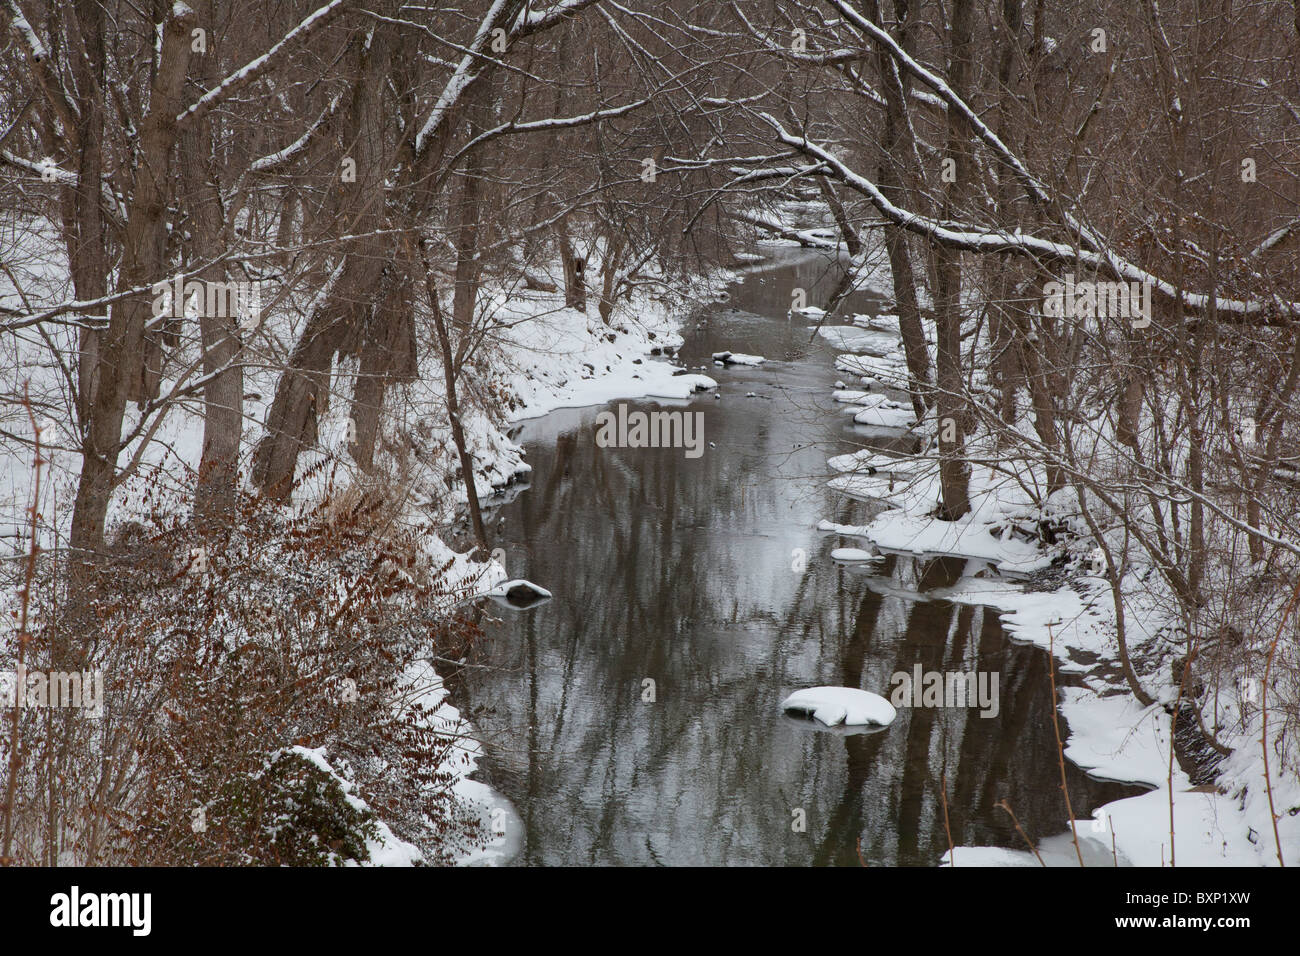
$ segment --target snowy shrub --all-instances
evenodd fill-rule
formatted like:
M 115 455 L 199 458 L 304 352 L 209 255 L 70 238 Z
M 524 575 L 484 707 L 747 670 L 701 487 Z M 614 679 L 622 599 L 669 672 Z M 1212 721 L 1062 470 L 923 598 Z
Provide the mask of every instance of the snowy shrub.
M 325 505 L 290 517 L 248 497 L 231 525 L 204 534 L 175 516 L 121 530 L 111 556 L 69 595 L 66 566 L 42 561 L 33 589 L 27 668 L 103 670 L 106 701 L 102 718 L 92 719 L 79 712 L 27 708 L 18 713 L 23 752 L 14 812 L 18 861 L 94 864 L 203 865 L 364 861 L 371 814 L 354 810 L 320 776 L 279 755 L 291 746 L 320 749 L 334 767 L 344 767 L 356 792 L 398 839 L 417 847 L 426 863 L 449 863 L 456 848 L 483 842 L 476 814 L 460 806 L 451 789 L 465 756 L 453 732 L 436 726 L 408 674 L 429 655 L 463 647 L 476 633 L 472 624 L 437 610 L 445 569 L 422 560 L 418 544 L 422 529 L 394 530 L 393 507 L 379 495 L 332 496 Z M 0 733 L 0 753 L 7 754 L 13 738 L 7 721 Z
M 355 805 L 336 778 L 297 753 L 284 753 L 273 758 L 262 772 L 225 781 L 210 808 L 205 808 L 201 816 L 191 815 L 191 829 L 197 837 L 207 826 L 208 817 L 223 821 L 226 837 L 244 849 L 250 863 L 298 866 L 340 865 L 348 861 L 365 862 L 371 858 L 366 843 L 379 837 L 374 814 L 367 807 Z M 195 820 L 203 821 L 196 830 Z

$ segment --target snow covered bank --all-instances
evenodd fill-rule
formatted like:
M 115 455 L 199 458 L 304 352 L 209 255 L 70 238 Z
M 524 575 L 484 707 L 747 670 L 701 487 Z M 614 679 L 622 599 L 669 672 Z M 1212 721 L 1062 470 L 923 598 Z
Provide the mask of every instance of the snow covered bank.
M 981 433 L 968 439 L 971 511 L 955 522 L 935 517 L 941 496 L 933 416 L 913 427 L 921 449 L 913 454 L 869 448 L 829 458 L 829 486 L 849 496 L 885 506 L 863 527 L 822 521 L 820 531 L 867 541 L 884 552 L 924 558 L 942 556 L 968 559 L 967 573 L 954 587 L 926 592 L 925 597 L 996 607 L 1010 636 L 1053 653 L 1058 671 L 1076 675 L 1083 684 L 1059 689 L 1059 712 L 1068 728 L 1064 758 L 1097 778 L 1151 787 L 1150 792 L 1095 808 L 1072 808 L 1083 818 L 1072 822 L 1061 803 L 1061 834 L 1041 841 L 1038 850 L 1047 864 L 1078 866 L 1072 831 L 1087 865 L 1278 865 L 1268 791 L 1271 782 L 1281 852 L 1289 864 L 1300 860 L 1300 784 L 1293 774 L 1279 772 L 1280 755 L 1266 781 L 1260 745 L 1261 718 L 1247 688 L 1235 694 L 1231 678 L 1206 705 L 1213 709 L 1217 739 L 1232 752 L 1217 767 L 1214 785 L 1196 785 L 1176 759 L 1172 715 L 1181 697 L 1174 675 L 1185 640 L 1174 597 L 1148 559 L 1137 548 L 1128 552 L 1122 588 L 1126 644 L 1143 687 L 1157 702 L 1143 707 L 1134 696 L 1121 672 L 1116 611 L 1109 582 L 1092 575 L 1091 552 L 1096 543 L 1081 516 L 1077 493 L 1070 486 L 1049 497 L 1042 465 L 1013 455 Z M 861 377 L 867 388 L 903 389 L 907 377 L 894 316 L 854 317 L 855 330 L 823 327 L 820 334 L 842 350 L 835 367 Z M 1040 865 L 1028 848 L 957 847 L 955 865 Z M 882 392 L 847 388 L 842 383 L 833 396 L 858 418 L 861 409 L 890 409 Z M 1032 420 L 1015 423 L 1033 443 Z M 972 382 L 977 390 L 986 384 L 979 374 Z M 1276 735 L 1278 720 L 1270 720 L 1270 735 Z
M 1179 694 L 1167 667 L 1148 666 L 1143 672 L 1144 687 L 1156 693 L 1157 703 L 1143 708 L 1113 671 L 1117 652 L 1114 609 L 1108 585 L 1097 578 L 1082 578 L 1053 591 L 1032 592 L 1007 582 L 968 578 L 934 595 L 959 602 L 991 605 L 1002 610 L 1002 624 L 1013 637 L 1054 652 L 1059 671 L 1078 674 L 1084 686 L 1060 688 L 1060 713 L 1069 727 L 1064 757 L 1097 778 L 1152 786 L 1151 792 L 1107 804 L 1074 824 L 1081 843 L 1090 841 L 1106 865 L 1113 865 L 1112 840 L 1121 865 L 1145 866 L 1180 865 L 1277 865 L 1258 741 L 1260 732 L 1258 713 L 1241 723 L 1235 733 L 1222 734 L 1235 750 L 1220 767 L 1215 786 L 1195 787 L 1176 759 L 1170 762 L 1172 720 L 1169 711 Z M 1176 624 L 1166 604 L 1130 585 L 1124 608 L 1129 645 L 1146 659 L 1166 660 Z M 1300 859 L 1300 788 L 1294 779 L 1273 773 L 1274 801 L 1280 812 L 1279 833 L 1287 861 Z M 981 862 L 1038 865 L 1030 853 L 984 848 L 977 854 L 964 847 L 957 850 L 958 866 Z M 1071 846 L 1060 864 L 1078 865 Z
M 462 418 L 480 497 L 486 497 L 528 469 L 521 448 L 507 436 L 512 423 L 560 408 L 647 397 L 680 401 L 717 384 L 706 375 L 686 374 L 666 358 L 680 346 L 679 319 L 691 303 L 663 288 L 645 285 L 617 307 L 606 325 L 593 302 L 586 312 L 564 307 L 562 294 L 509 289 L 485 289 L 481 310 L 487 318 L 487 334 L 461 372 Z M 428 522 L 447 530 L 466 496 L 448 422 L 441 359 L 435 352 L 423 355 L 417 381 L 391 386 L 381 419 L 373 475 L 362 474 L 348 452 L 356 428 L 349 418 L 356 360 L 336 360 L 328 378 L 329 403 L 320 405 L 316 445 L 299 455 L 294 509 L 308 509 L 347 494 L 350 485 L 382 486 L 403 504 L 399 522 L 412 529 L 417 562 L 440 571 L 442 592 L 428 596 L 428 609 L 444 609 L 501 588 L 508 574 L 497 561 L 477 562 L 455 547 L 455 529 L 428 533 Z M 451 790 L 489 836 L 487 848 L 460 847 L 461 864 L 492 864 L 510 860 L 522 843 L 522 825 L 510 804 L 484 784 L 468 779 L 483 751 L 474 728 L 456 711 L 432 662 L 404 671 L 397 694 L 403 706 L 415 701 L 428 710 L 426 723 L 452 744 L 438 771 L 452 776 Z M 139 468 L 113 496 L 108 518 L 109 540 L 121 529 L 163 513 L 183 519 L 189 512 L 203 441 L 202 402 L 185 400 L 169 407 L 156 430 L 132 439 L 122 459 L 139 456 Z M 240 458 L 246 475 L 280 376 L 277 361 L 264 353 L 268 342 L 293 343 L 317 290 L 275 314 L 245 343 L 251 360 L 245 374 L 245 422 Z M 78 444 L 50 417 L 41 432 L 47 459 L 39 505 L 42 543 L 66 541 L 80 464 Z M 25 548 L 25 515 L 33 488 L 30 450 L 0 441 L 5 482 L 3 512 L 6 544 L 17 554 Z M 58 395 L 60 369 L 38 362 L 40 349 L 13 338 L 11 364 L 31 375 L 33 396 Z M 408 865 L 422 861 L 418 847 L 395 836 L 393 824 L 380 821 L 377 838 L 368 845 L 372 864 Z M 336 779 L 354 807 L 365 805 L 345 766 L 319 749 L 300 755 Z M 28 287 L 58 302 L 66 277 L 51 275 L 49 289 Z M 711 297 L 728 277 L 723 273 L 699 284 L 700 296 Z M 125 415 L 128 436 L 140 421 L 134 406 Z M 22 429 L 25 418 L 17 408 L 12 424 Z M 0 604 L 7 607 L 14 594 L 7 588 Z M 61 346 L 75 352 L 75 335 Z M 163 394 L 179 383 L 163 381 Z

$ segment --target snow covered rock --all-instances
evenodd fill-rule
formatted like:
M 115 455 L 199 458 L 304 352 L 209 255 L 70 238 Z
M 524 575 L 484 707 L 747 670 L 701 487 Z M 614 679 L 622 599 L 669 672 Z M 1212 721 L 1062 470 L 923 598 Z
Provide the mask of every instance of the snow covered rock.
M 765 357 L 727 351 L 713 353 L 713 361 L 718 364 L 729 365 L 738 365 L 757 366 L 762 364 L 766 361 Z
M 852 408 L 861 410 L 855 411 L 854 420 L 857 424 L 882 428 L 907 429 L 916 423 L 916 416 L 911 408 L 877 393 L 872 393 L 853 403 Z
M 798 691 L 788 696 L 782 703 L 782 710 L 808 715 L 828 726 L 844 725 L 888 725 L 896 718 L 896 710 L 885 698 L 863 690 L 845 687 L 819 686 Z
M 905 357 L 900 349 L 881 356 L 862 354 L 840 354 L 836 360 L 836 369 L 863 378 L 869 378 L 895 388 L 906 390 L 908 380 Z
M 520 610 L 530 608 L 550 600 L 553 595 L 547 590 L 526 580 L 514 579 L 499 583 L 484 595 L 503 605 Z
M 837 548 L 832 550 L 831 555 L 832 560 L 838 562 L 851 563 L 881 560 L 883 555 L 856 548 Z
M 826 315 L 825 310 L 815 306 L 807 306 L 790 310 L 790 314 L 807 318 L 820 318 Z

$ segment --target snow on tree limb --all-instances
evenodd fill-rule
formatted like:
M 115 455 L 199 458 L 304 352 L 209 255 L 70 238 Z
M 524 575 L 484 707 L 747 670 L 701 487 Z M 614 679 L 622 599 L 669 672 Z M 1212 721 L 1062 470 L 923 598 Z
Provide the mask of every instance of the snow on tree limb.
M 462 58 L 453 74 L 446 84 L 416 137 L 415 150 L 417 155 L 422 154 L 434 133 L 445 120 L 455 103 L 478 75 L 477 68 L 484 49 L 488 46 L 493 30 L 499 27 L 499 21 L 504 19 L 508 0 L 495 0 L 479 26 L 466 54 Z
M 176 117 L 177 126 L 182 127 L 200 118 L 220 102 L 266 73 L 280 55 L 332 21 L 335 16 L 350 6 L 352 0 L 333 0 L 308 16 L 264 54 L 251 61 L 239 70 L 223 79 L 216 87 L 206 93 Z
M 74 153 L 78 147 L 78 122 L 80 114 L 52 67 L 48 49 L 32 27 L 16 0 L 8 0 L 2 9 L 10 22 L 10 28 L 20 39 L 25 55 L 29 62 L 45 97 L 57 115 L 62 127 L 61 133 L 67 144 L 69 153 Z
M 1016 231 L 975 227 L 960 228 L 911 212 L 892 203 L 871 180 L 853 171 L 827 149 L 803 136 L 790 133 L 771 114 L 759 113 L 760 117 L 772 127 L 779 141 L 819 160 L 847 185 L 867 198 L 884 217 L 899 227 L 939 244 L 976 253 L 1011 253 L 1039 262 L 1062 262 L 1073 263 L 1122 280 L 1151 284 L 1152 288 L 1168 298 L 1181 301 L 1188 310 L 1205 313 L 1212 306 L 1219 312 L 1243 318 L 1247 316 L 1258 317 L 1264 325 L 1290 324 L 1293 315 L 1300 312 L 1300 302 L 1273 301 L 1277 314 L 1267 311 L 1264 303 L 1214 297 L 1181 289 L 1106 249 L 1094 251 Z
M 895 61 L 932 89 L 953 110 L 957 111 L 980 140 L 994 152 L 1013 172 L 1035 202 L 1041 205 L 1050 205 L 1053 200 L 1049 190 L 978 116 L 974 110 L 941 78 L 923 66 L 898 45 L 889 33 L 864 16 L 845 0 L 826 0 L 861 31 L 868 34 L 883 46 Z M 1098 251 L 1105 246 L 1104 239 L 1062 210 L 1066 224 L 1079 238 L 1082 244 L 1093 251 Z
M 0 149 L 0 161 L 21 170 L 74 189 L 78 187 L 80 180 L 78 174 L 47 162 L 38 162 L 21 157 L 5 149 Z M 114 222 L 120 225 L 124 220 L 125 215 L 117 196 L 113 194 L 107 182 L 101 184 L 103 201 L 107 213 Z
M 48 57 L 48 51 L 23 13 L 15 0 L 8 0 L 6 5 L 10 11 L 12 19 L 12 28 L 23 39 L 27 53 L 35 60 L 39 61 Z
M 335 113 L 343 95 L 337 93 L 332 99 L 329 105 L 318 118 L 297 140 L 277 151 L 253 161 L 249 166 L 251 172 L 268 172 L 287 163 L 303 151 L 328 120 Z
M 417 156 L 422 155 L 463 94 L 478 77 L 484 65 L 495 61 L 484 53 L 491 43 L 493 32 L 498 29 L 505 30 L 508 43 L 537 32 L 550 28 L 566 17 L 600 0 L 566 0 L 545 11 L 529 11 L 526 4 L 518 11 L 508 29 L 503 25 L 510 17 L 507 7 L 517 5 L 507 0 L 495 0 L 481 22 L 463 57 L 447 82 L 416 137 L 415 150 Z
M 622 106 L 590 111 L 583 114 L 566 117 L 556 117 L 532 121 L 520 122 L 511 121 L 484 131 L 467 142 L 453 157 L 449 165 L 454 165 L 458 158 L 486 141 L 505 135 L 563 129 L 575 128 L 608 119 L 626 115 L 651 103 L 651 98 L 647 97 Z

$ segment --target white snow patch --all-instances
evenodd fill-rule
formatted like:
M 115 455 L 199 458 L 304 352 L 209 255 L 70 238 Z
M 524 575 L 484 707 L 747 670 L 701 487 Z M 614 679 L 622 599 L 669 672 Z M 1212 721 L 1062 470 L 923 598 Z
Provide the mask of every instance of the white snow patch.
M 827 726 L 848 725 L 888 725 L 896 718 L 896 710 L 885 698 L 864 690 L 844 687 L 820 686 L 797 691 L 789 696 L 780 704 L 783 710 L 807 714 Z
M 832 561 L 852 563 L 882 560 L 884 556 L 866 550 L 854 548 L 839 548 L 831 550 Z
M 766 358 L 762 356 L 726 351 L 713 353 L 712 358 L 715 363 L 726 365 L 735 365 L 758 366 L 766 362 Z

